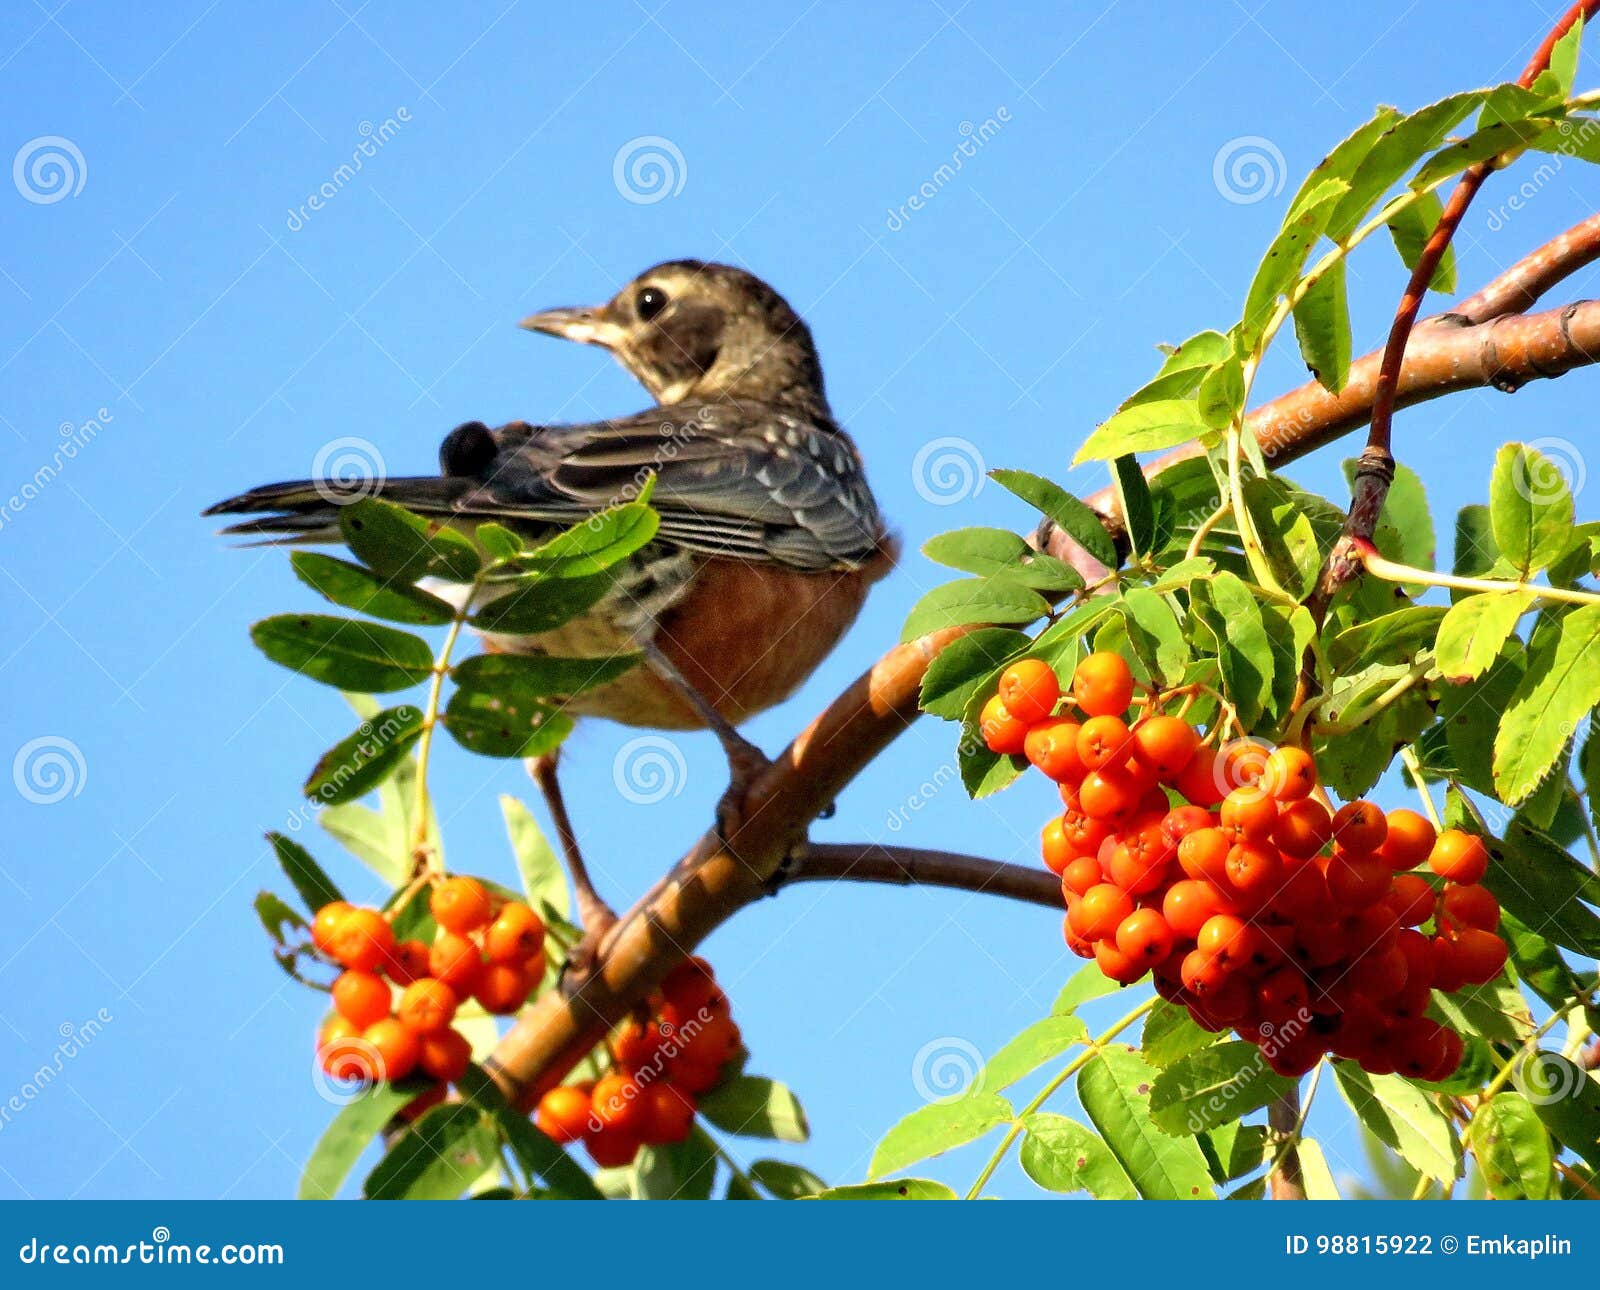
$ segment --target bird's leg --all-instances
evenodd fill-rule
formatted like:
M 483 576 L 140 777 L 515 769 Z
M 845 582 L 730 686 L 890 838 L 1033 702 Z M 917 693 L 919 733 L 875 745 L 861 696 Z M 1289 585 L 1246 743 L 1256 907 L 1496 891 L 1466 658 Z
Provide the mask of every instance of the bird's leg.
M 645 662 L 658 677 L 686 702 L 717 737 L 729 761 L 730 783 L 718 806 L 718 828 L 725 842 L 737 831 L 744 798 L 752 782 L 773 764 L 762 750 L 739 734 L 697 687 L 690 683 L 654 642 L 645 642 L 642 647 Z
M 539 789 L 549 810 L 574 888 L 580 921 L 585 932 L 585 941 L 598 940 L 617 920 L 617 915 L 597 893 L 589 876 L 564 799 L 557 774 L 557 753 L 551 753 L 524 759 L 530 776 Z M 585 965 L 573 963 L 580 970 Z

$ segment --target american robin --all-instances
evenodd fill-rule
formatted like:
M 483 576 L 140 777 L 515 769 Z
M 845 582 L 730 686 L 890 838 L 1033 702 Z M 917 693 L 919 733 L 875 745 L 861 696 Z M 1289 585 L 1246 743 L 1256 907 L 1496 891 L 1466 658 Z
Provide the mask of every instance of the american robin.
M 896 554 L 852 440 L 831 416 L 811 331 L 775 290 L 740 268 L 687 260 L 662 263 L 639 276 L 602 307 L 549 309 L 523 320 L 522 327 L 606 348 L 652 393 L 660 406 L 621 419 L 570 425 L 468 423 L 449 433 L 440 449 L 440 477 L 391 478 L 380 484 L 382 497 L 471 531 L 488 519 L 537 535 L 578 522 L 632 495 L 654 474 L 652 504 L 661 518 L 658 538 L 614 571 L 615 588 L 592 609 L 555 631 L 532 637 L 487 637 L 489 650 L 588 658 L 641 650 L 645 664 L 567 702 L 568 710 L 647 728 L 716 730 L 730 759 L 735 794 L 767 760 L 732 727 L 788 697 L 822 661 L 855 619 L 869 586 L 890 569 Z M 212 506 L 206 514 L 268 513 L 224 530 L 289 542 L 338 540 L 337 505 L 373 485 L 303 481 L 262 487 Z M 530 765 L 551 809 L 577 883 L 588 886 L 551 762 Z

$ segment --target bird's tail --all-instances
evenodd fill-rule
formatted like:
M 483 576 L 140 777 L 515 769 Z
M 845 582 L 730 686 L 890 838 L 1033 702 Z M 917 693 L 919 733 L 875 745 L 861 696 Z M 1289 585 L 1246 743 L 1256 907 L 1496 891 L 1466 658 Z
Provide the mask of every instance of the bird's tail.
M 425 515 L 457 516 L 459 502 L 474 486 L 473 480 L 445 477 L 403 477 L 381 480 L 363 479 L 345 483 L 329 480 L 305 480 L 263 485 L 210 506 L 203 515 L 257 515 L 224 528 L 222 534 L 259 537 L 268 544 L 306 544 L 341 540 L 338 519 L 340 508 L 368 496 L 378 496 Z

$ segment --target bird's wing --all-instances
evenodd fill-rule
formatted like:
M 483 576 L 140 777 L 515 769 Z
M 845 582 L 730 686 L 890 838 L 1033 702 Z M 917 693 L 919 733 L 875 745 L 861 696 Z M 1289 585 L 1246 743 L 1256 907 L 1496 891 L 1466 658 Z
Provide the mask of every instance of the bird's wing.
M 832 423 L 787 408 L 746 403 L 722 402 L 657 408 L 622 420 L 545 428 L 516 422 L 492 432 L 497 449 L 491 459 L 473 462 L 476 485 L 456 501 L 457 510 L 572 524 L 597 510 L 636 497 L 651 474 L 657 479 L 650 501 L 661 517 L 661 538 L 690 550 L 773 562 L 801 569 L 852 567 L 871 561 L 882 549 L 884 526 L 851 440 Z

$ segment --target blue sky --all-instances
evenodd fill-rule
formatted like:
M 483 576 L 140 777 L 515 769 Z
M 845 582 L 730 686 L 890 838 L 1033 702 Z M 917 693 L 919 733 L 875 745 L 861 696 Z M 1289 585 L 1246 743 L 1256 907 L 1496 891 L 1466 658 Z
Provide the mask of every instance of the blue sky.
M 148 8 L 55 0 L 0 9 L 0 158 L 16 159 L 0 208 L 0 497 L 14 495 L 49 462 L 55 476 L 0 521 L 4 760 L 63 757 L 64 787 L 0 792 L 8 845 L 0 859 L 0 1105 L 46 1064 L 61 1071 L 0 1124 L 0 1196 L 285 1196 L 330 1112 L 308 1079 L 318 1001 L 277 972 L 249 905 L 259 887 L 282 887 L 260 836 L 302 812 L 297 784 L 350 719 L 338 696 L 265 662 L 247 641 L 254 618 L 312 604 L 280 553 L 228 550 L 197 512 L 255 482 L 302 475 L 346 437 L 375 446 L 390 474 L 429 472 L 440 435 L 462 420 L 579 420 L 637 410 L 645 396 L 601 354 L 518 332 L 513 322 L 536 307 L 601 301 L 647 264 L 681 255 L 732 260 L 773 281 L 814 327 L 835 409 L 860 442 L 875 487 L 913 552 L 801 695 L 746 728 L 771 750 L 877 655 L 936 572 L 913 553 L 926 536 L 962 524 L 1031 522 L 994 484 L 952 500 L 916 480 L 917 454 L 938 438 L 964 439 L 985 465 L 1030 468 L 1092 492 L 1100 471 L 1064 472 L 1076 442 L 1153 368 L 1156 345 L 1236 317 L 1245 281 L 1300 176 L 1379 101 L 1413 107 L 1455 89 L 1514 76 L 1557 9 L 1546 3 L 1364 5 L 1331 24 L 1323 6 L 1068 4 L 743 5 L 662 4 L 397 6 L 185 0 Z M 915 1072 L 940 1050 L 988 1052 L 1044 1011 L 1073 967 L 1052 914 L 969 895 L 808 885 L 744 913 L 705 948 L 727 984 L 758 1070 L 790 1081 L 812 1112 L 814 1142 L 792 1153 L 832 1181 L 858 1181 L 880 1133 L 921 1102 Z M 817 838 L 922 842 L 1028 862 L 1052 793 L 1031 782 L 977 806 L 945 787 L 891 829 L 893 814 L 949 773 L 950 727 L 918 725 L 851 788 Z M 572 739 L 565 776 L 604 893 L 625 905 L 701 830 L 721 786 L 719 752 L 709 735 L 675 737 L 686 767 L 676 794 L 647 805 L 620 796 L 612 766 L 633 732 L 593 722 Z M 1400 415 L 1396 450 L 1424 472 L 1439 517 L 1484 494 L 1492 448 L 1505 438 L 1586 433 L 1594 380 L 1582 374 L 1517 395 L 1472 394 Z M 1600 179 L 1571 165 L 1511 211 L 1509 182 L 1491 182 L 1459 239 L 1463 285 L 1475 284 L 1594 208 Z M 532 792 L 521 770 L 444 744 L 434 775 L 452 867 L 513 879 L 495 797 Z M 1401 282 L 1391 250 L 1373 243 L 1353 266 L 1358 350 L 1376 344 Z M 355 895 L 379 895 L 371 876 L 310 825 L 314 849 Z M 1338 491 L 1336 450 L 1294 467 L 1296 478 Z M 1330 1118 L 1324 1133 L 1336 1170 L 1359 1163 L 1357 1143 Z M 1261 377 L 1265 393 L 1300 380 L 1299 360 L 1284 352 Z M 967 1151 L 933 1170 L 969 1182 L 982 1160 Z M 1242 150 L 1265 161 L 1232 182 L 1228 162 Z M 97 1018 L 92 1040 L 58 1061 L 59 1047 Z M 359 173 L 335 178 L 366 141 Z M 934 178 L 967 142 L 958 173 Z

